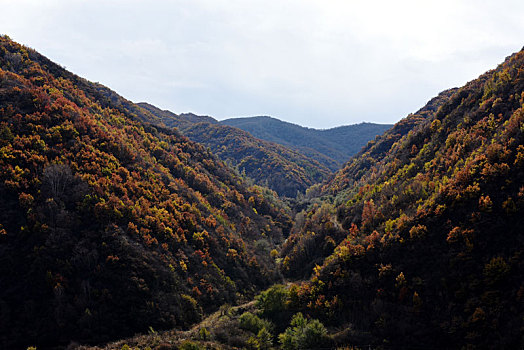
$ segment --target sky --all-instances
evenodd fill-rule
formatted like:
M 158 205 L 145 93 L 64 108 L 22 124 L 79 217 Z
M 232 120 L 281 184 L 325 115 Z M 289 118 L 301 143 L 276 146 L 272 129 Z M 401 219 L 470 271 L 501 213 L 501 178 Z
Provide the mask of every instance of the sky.
M 524 47 L 524 0 L 475 1 L 455 0 L 421 1 L 283 0 L 0 0 L 0 33 L 36 50 L 80 76 L 104 84 L 134 102 L 147 102 L 176 113 L 190 112 L 221 118 L 267 115 L 308 127 L 325 128 L 362 122 L 393 123 L 422 107 L 429 99 L 448 88 L 461 86 L 502 62 L 508 56 Z

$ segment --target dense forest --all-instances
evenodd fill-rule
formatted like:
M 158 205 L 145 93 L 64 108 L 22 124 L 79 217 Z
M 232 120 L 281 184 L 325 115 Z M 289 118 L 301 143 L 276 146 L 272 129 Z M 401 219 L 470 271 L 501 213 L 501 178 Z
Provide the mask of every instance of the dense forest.
M 444 91 L 366 145 L 330 178 L 328 167 L 283 146 L 263 142 L 243 130 L 221 125 L 211 118 L 192 115 L 176 115 L 145 104 L 136 105 L 103 86 L 78 77 L 30 49 L 0 36 L 0 325 L 0 348 L 14 348 L 145 349 L 360 349 L 524 348 L 524 101 L 524 50 L 509 57 L 502 64 L 462 87 Z M 248 177 L 260 167 L 258 182 L 271 175 L 299 183 L 305 194 L 284 202 L 274 190 L 252 183 Z M 190 138 L 201 138 L 201 145 Z
M 524 238 L 524 50 L 506 59 L 504 63 L 457 90 L 446 91 L 418 112 L 401 121 L 381 137 L 370 143 L 329 182 L 319 189 L 321 199 L 312 200 L 309 208 L 297 216 L 293 232 L 282 251 L 284 273 L 295 278 L 308 277 L 309 281 L 292 287 L 286 300 L 296 308 L 339 329 L 336 339 L 345 344 L 372 344 L 377 347 L 452 348 L 496 348 L 515 349 L 524 347 L 524 283 L 523 254 Z
M 482 348 L 518 349 L 524 347 L 524 283 L 524 262 L 522 258 L 524 214 L 524 50 L 508 58 L 503 64 L 461 88 L 444 91 L 417 112 L 406 117 L 377 139 L 370 142 L 329 181 L 312 187 L 300 205 L 306 209 L 296 215 L 294 226 L 280 253 L 279 267 L 288 278 L 297 282 L 273 286 L 256 297 L 255 302 L 235 308 L 225 308 L 207 319 L 189 333 L 167 333 L 139 337 L 107 345 L 108 350 L 129 344 L 141 348 L 156 344 L 170 349 L 171 342 L 184 349 L 213 348 L 288 349 L 349 348 L 405 349 Z
M 331 170 L 336 171 L 353 156 L 369 141 L 381 134 L 393 126 L 386 124 L 364 123 L 342 126 L 334 128 L 321 130 L 303 127 L 295 124 L 281 121 L 275 118 L 260 116 L 261 117 L 233 118 L 220 121 L 221 124 L 237 127 L 248 132 L 255 137 L 280 144 L 295 150 L 323 164 Z
M 327 179 L 332 173 L 328 167 L 313 159 L 301 153 L 272 142 L 261 140 L 240 129 L 220 124 L 210 117 L 201 117 L 190 114 L 178 115 L 168 111 L 161 110 L 147 103 L 140 103 L 139 105 L 154 115 L 164 124 L 168 127 L 176 127 L 186 136 L 192 140 L 210 148 L 212 152 L 235 168 L 239 174 L 252 180 L 256 183 L 272 189 L 281 196 L 293 198 L 299 193 L 303 193 L 311 186 Z
M 13 42 L 5 36 L 0 38 L 0 258 L 0 347 L 7 349 L 35 344 L 42 346 L 64 344 L 70 341 L 97 342 L 146 331 L 148 327 L 163 328 L 188 326 L 223 303 L 233 303 L 251 298 L 255 292 L 278 279 L 278 273 L 270 253 L 289 231 L 291 221 L 288 210 L 270 190 L 248 185 L 205 148 L 180 135 L 176 130 L 157 127 L 140 121 L 145 117 L 132 113 L 142 108 L 111 94 L 108 90 L 77 77 L 32 50 Z

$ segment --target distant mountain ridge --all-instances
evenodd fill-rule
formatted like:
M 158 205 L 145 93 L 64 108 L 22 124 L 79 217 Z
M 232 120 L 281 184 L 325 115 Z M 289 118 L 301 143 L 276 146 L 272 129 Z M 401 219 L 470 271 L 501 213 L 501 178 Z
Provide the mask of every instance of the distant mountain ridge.
M 266 116 L 242 118 L 232 118 L 220 121 L 220 124 L 236 127 L 246 131 L 258 138 L 280 144 L 289 147 L 314 159 L 325 165 L 333 171 L 337 170 L 363 147 L 369 141 L 382 134 L 393 126 L 389 124 L 362 123 L 358 124 L 341 126 L 328 129 L 317 129 L 305 127 Z
M 183 134 L 192 140 L 208 147 L 217 155 L 257 183 L 268 187 L 282 196 L 293 197 L 299 192 L 303 192 L 312 185 L 326 180 L 331 173 L 337 170 L 366 144 L 392 126 L 385 124 L 362 123 L 321 130 L 304 127 L 269 117 L 236 118 L 219 121 L 209 116 L 199 116 L 192 113 L 177 114 L 167 110 L 163 110 L 148 103 L 143 102 L 136 104 L 144 109 L 138 116 L 148 122 L 167 127 L 176 127 Z
M 210 148 L 212 152 L 231 165 L 244 175 L 249 177 L 257 183 L 268 187 L 276 192 L 281 196 L 292 197 L 296 196 L 297 192 L 303 192 L 312 185 L 326 180 L 331 173 L 330 169 L 319 162 L 299 152 L 276 143 L 270 142 L 256 138 L 249 133 L 238 128 L 220 124 L 211 117 L 203 117 L 192 114 L 183 114 L 179 115 L 166 110 L 162 110 L 148 103 L 138 103 L 144 110 L 155 117 L 152 122 L 162 124 L 168 127 L 176 127 L 179 131 L 192 140 Z

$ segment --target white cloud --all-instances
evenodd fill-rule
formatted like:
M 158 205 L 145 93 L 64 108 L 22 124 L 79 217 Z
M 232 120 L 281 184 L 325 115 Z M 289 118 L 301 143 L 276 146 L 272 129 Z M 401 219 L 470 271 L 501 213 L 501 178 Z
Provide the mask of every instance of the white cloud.
M 443 89 L 463 84 L 499 63 L 508 55 L 522 48 L 524 4 L 520 1 L 435 1 L 251 0 L 104 1 L 54 0 L 45 2 L 24 0 L 10 1 L 0 0 L 0 30 L 20 42 L 32 47 L 78 74 L 107 85 L 126 97 L 136 101 L 145 100 L 176 112 L 192 111 L 217 117 L 256 115 L 271 115 L 307 126 L 326 127 L 363 121 L 393 122 L 422 106 L 428 99 Z

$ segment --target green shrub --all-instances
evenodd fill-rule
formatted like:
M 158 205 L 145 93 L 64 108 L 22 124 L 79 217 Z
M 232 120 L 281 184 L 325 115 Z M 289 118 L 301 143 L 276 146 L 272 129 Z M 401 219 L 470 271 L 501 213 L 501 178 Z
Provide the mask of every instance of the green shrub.
M 279 313 L 286 309 L 286 305 L 288 297 L 289 292 L 284 285 L 274 285 L 265 291 L 261 292 L 256 298 L 256 306 L 262 311 L 263 315 L 271 316 L 275 314 Z
M 298 313 L 292 317 L 291 327 L 288 327 L 285 332 L 279 335 L 279 341 L 283 349 L 287 350 L 302 349 L 327 347 L 329 340 L 327 335 L 327 331 L 323 324 L 318 319 L 308 320 L 300 313 Z
M 252 350 L 257 350 L 259 346 L 259 345 L 258 341 L 256 337 L 251 336 L 247 341 L 247 349 Z
M 245 312 L 239 317 L 240 328 L 251 332 L 257 335 L 261 329 L 264 328 L 271 332 L 274 330 L 273 324 L 269 321 L 262 319 L 255 315 L 249 312 Z
M 210 332 L 204 327 L 202 327 L 199 331 L 199 339 L 205 341 L 206 341 L 210 339 Z
M 201 347 L 196 343 L 189 341 L 184 341 L 179 347 L 180 350 L 201 350 Z
M 258 333 L 257 335 L 258 347 L 259 350 L 267 350 L 271 348 L 273 341 L 273 336 L 264 326 Z

